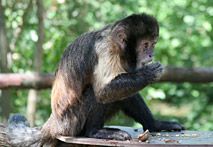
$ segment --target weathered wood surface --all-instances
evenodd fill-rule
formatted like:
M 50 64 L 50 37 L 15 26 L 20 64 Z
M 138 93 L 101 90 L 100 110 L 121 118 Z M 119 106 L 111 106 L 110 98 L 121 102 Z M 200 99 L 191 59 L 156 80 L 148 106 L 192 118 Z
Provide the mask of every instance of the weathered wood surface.
M 141 142 L 137 139 L 136 138 L 138 135 L 143 133 L 142 129 L 129 127 L 111 126 L 114 128 L 118 128 L 126 131 L 130 134 L 131 134 L 133 140 L 127 141 L 106 140 L 102 139 L 86 138 L 77 137 L 79 138 L 62 136 L 61 136 L 57 138 L 63 142 L 59 145 L 62 147 L 79 146 L 117 146 L 136 147 L 140 146 L 147 147 L 145 146 L 150 147 L 169 146 L 182 146 L 186 147 L 201 146 L 199 147 L 208 146 L 213 146 L 213 132 L 197 131 L 189 131 L 187 130 L 179 132 L 163 132 L 151 133 L 151 134 L 147 142 Z M 174 142 L 172 143 L 167 143 L 169 142 Z

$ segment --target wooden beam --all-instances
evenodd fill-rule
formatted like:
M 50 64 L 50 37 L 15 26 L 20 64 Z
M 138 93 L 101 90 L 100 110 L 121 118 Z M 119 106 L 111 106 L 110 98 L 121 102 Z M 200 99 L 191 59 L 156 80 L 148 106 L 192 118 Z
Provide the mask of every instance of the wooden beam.
M 51 88 L 52 85 L 55 77 L 53 73 L 31 73 L 17 74 L 9 73 L 7 74 L 0 74 L 0 89 L 27 89 L 31 88 L 38 89 L 42 89 Z M 212 83 L 213 81 L 213 68 L 200 68 L 184 67 L 180 67 L 166 66 L 164 69 L 164 73 L 159 81 L 160 82 L 175 82 L 179 83 L 181 82 L 200 83 Z
M 213 68 L 202 68 L 186 67 L 182 67 L 166 66 L 164 69 L 164 73 L 161 78 L 159 82 L 179 82 L 177 83 L 183 82 L 200 83 L 209 83 L 213 82 Z
M 40 89 L 51 88 L 52 85 L 55 77 L 53 73 L 48 73 L 50 74 L 44 73 L 35 73 L 17 74 L 13 74 L 9 73 L 11 74 L 0 74 L 0 89 L 30 89 L 28 88 Z

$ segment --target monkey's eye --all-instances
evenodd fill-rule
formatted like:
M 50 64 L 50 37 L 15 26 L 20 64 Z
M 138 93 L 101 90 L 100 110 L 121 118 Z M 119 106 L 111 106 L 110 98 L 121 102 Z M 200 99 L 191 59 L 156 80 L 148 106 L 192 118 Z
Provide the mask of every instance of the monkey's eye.
M 152 44 L 152 46 L 155 46 L 157 42 L 158 41 L 154 41 Z
M 153 41 L 152 46 L 155 46 L 156 42 L 154 42 Z

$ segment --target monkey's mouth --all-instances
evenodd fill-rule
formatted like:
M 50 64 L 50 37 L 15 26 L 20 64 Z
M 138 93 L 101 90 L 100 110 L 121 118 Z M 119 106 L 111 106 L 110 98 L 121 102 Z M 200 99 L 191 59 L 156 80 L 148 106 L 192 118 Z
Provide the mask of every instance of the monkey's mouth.
M 146 62 L 141 62 L 137 63 L 136 69 L 139 69 L 145 66 L 153 63 L 153 61 L 147 61 L 149 62 L 144 61 Z
M 153 63 L 153 61 L 149 61 L 151 62 L 141 63 L 141 67 L 142 66 L 148 65 Z

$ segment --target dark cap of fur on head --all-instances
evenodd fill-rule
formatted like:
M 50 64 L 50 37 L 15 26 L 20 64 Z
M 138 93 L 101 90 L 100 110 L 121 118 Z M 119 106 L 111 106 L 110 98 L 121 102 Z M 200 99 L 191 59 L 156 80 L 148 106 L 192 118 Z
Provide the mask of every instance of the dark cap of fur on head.
M 113 24 L 112 29 L 116 26 L 122 26 L 126 29 L 124 30 L 128 30 L 130 31 L 126 32 L 129 37 L 133 38 L 137 38 L 139 36 L 143 37 L 144 36 L 149 36 L 150 39 L 155 39 L 152 37 L 159 36 L 159 26 L 157 20 L 153 17 L 147 14 L 143 13 L 141 14 L 133 14 L 123 19 L 117 21 Z

